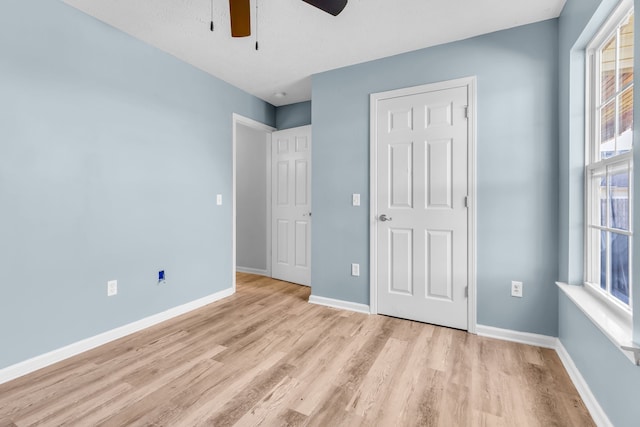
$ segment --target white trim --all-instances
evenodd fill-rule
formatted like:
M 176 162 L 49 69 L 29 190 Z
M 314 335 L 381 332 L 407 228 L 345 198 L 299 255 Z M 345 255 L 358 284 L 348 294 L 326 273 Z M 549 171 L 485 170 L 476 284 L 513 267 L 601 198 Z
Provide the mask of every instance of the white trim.
M 270 134 L 277 129 L 257 121 L 243 116 L 234 112 L 232 115 L 232 275 L 232 286 L 235 293 L 236 287 L 236 254 L 237 246 L 236 225 L 237 205 L 236 201 L 237 195 L 237 181 L 236 177 L 237 167 L 237 125 L 240 124 L 257 130 L 261 130 L 267 132 L 267 177 L 265 177 L 267 184 L 267 248 L 267 268 L 269 271 L 268 275 L 270 276 L 271 256 L 271 231 L 270 233 L 271 222 L 271 138 Z
M 80 341 L 7 367 L 0 370 L 0 384 L 4 383 L 87 351 L 134 333 L 158 324 L 207 305 L 232 295 L 236 292 L 232 287 L 213 294 L 167 310 Z
M 558 338 L 556 347 L 556 351 L 567 372 L 583 401 L 590 414 L 597 426 L 602 427 L 613 427 L 613 425 L 602 408 L 588 385 L 560 340 Z
M 246 273 L 251 274 L 259 275 L 263 276 L 270 277 L 270 274 L 268 270 L 262 269 L 249 268 L 249 267 L 236 266 L 236 272 Z
M 370 309 L 372 314 L 378 314 L 377 287 L 377 254 L 378 250 L 376 237 L 377 195 L 377 112 L 378 102 L 385 99 L 411 95 L 424 92 L 448 89 L 464 86 L 468 87 L 468 172 L 468 281 L 468 309 L 467 330 L 471 333 L 476 333 L 477 315 L 477 184 L 477 153 L 476 149 L 477 131 L 476 113 L 477 107 L 477 80 L 475 76 L 441 82 L 371 94 L 370 99 L 370 213 L 369 222 L 370 232 Z
M 640 366 L 640 346 L 633 342 L 633 327 L 631 318 L 616 307 L 614 307 L 604 301 L 595 291 L 590 291 L 588 286 L 580 286 L 570 285 L 560 282 L 555 283 L 560 289 L 583 313 L 630 361 L 636 365 Z
M 340 309 L 366 314 L 370 314 L 370 308 L 368 305 L 346 301 L 311 295 L 310 295 L 308 303 L 319 305 Z
M 476 115 L 477 107 L 477 80 L 475 77 L 467 78 L 468 82 L 468 129 L 469 133 L 468 138 L 468 205 L 468 275 L 468 332 L 472 333 L 476 333 L 477 329 L 477 287 L 476 281 L 477 277 L 477 187 L 477 154 L 476 149 L 477 127 Z
M 558 338 L 550 336 L 505 329 L 482 325 L 477 325 L 476 328 L 477 335 L 485 337 L 520 343 L 530 345 L 546 348 L 555 349 L 557 348 Z

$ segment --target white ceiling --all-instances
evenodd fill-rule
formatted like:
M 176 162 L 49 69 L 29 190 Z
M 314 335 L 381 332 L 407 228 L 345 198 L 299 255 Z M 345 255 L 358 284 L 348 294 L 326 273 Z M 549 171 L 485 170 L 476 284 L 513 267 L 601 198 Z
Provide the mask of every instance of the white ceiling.
M 517 26 L 558 17 L 566 0 L 350 0 L 342 13 L 334 17 L 300 0 L 252 0 L 252 37 L 231 39 L 228 0 L 213 0 L 215 31 L 210 33 L 211 0 L 62 0 L 68 4 L 264 100 L 278 106 L 311 99 L 311 75 L 324 71 Z M 259 51 L 255 50 L 255 1 L 258 5 Z M 273 95 L 278 92 L 286 92 L 287 96 L 279 99 Z

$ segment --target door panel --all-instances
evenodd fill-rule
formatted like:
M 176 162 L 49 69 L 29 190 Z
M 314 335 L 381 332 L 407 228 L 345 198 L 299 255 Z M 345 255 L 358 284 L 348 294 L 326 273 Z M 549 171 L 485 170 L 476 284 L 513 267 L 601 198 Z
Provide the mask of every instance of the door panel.
M 413 270 L 412 266 L 413 254 L 413 230 L 409 229 L 389 229 L 390 239 L 390 249 L 388 253 L 389 258 L 388 262 L 391 267 L 391 271 L 389 283 L 389 292 L 409 295 L 413 295 Z
M 278 187 L 275 192 L 277 195 L 277 204 L 281 206 L 287 206 L 289 198 L 289 166 L 288 162 L 281 161 L 277 163 L 277 167 L 275 168 L 277 175 L 276 179 L 274 181 Z
M 443 298 L 448 300 L 452 300 L 453 291 L 452 252 L 452 231 L 436 231 L 432 230 L 427 232 L 426 245 L 426 283 L 427 297 Z
M 376 221 L 376 235 L 378 251 L 377 270 L 377 304 L 379 313 L 457 328 L 467 329 L 467 245 L 467 212 L 465 201 L 467 194 L 468 121 L 466 117 L 466 107 L 468 103 L 468 87 L 462 87 L 378 100 L 377 108 L 377 193 L 376 219 L 384 213 L 391 221 Z
M 281 219 L 277 220 L 277 234 L 275 239 L 277 246 L 276 252 L 276 256 L 277 264 L 289 264 L 289 241 L 288 237 L 289 231 L 289 221 Z
M 412 171 L 413 159 L 413 143 L 389 144 L 389 169 L 390 181 L 391 206 L 395 208 L 408 208 L 412 207 L 413 186 L 413 175 Z
M 452 181 L 452 148 L 453 140 L 445 140 L 427 141 L 427 147 L 426 152 L 427 158 L 425 162 L 428 173 L 425 174 L 426 180 L 424 187 L 427 192 L 426 197 L 427 203 L 426 208 L 452 208 L 452 198 L 453 194 Z
M 275 196 L 272 207 L 273 234 L 272 243 L 272 276 L 277 279 L 305 285 L 310 285 L 311 206 L 311 126 L 297 128 L 274 132 L 272 136 L 273 146 L 272 154 L 273 170 L 275 175 L 272 180 L 274 187 L 273 192 Z

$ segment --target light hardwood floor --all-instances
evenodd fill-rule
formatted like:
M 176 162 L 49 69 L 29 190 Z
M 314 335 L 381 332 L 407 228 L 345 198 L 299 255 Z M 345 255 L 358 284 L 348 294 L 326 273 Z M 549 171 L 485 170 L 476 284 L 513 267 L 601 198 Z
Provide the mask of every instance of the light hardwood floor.
M 466 332 L 382 316 L 370 316 L 308 304 L 309 288 L 246 274 L 239 274 L 236 295 L 0 386 L 0 427 L 33 425 L 120 426 L 130 425 L 181 426 L 209 425 L 216 426 L 364 426 L 590 426 L 594 424 L 555 352 L 551 350 L 479 337 Z

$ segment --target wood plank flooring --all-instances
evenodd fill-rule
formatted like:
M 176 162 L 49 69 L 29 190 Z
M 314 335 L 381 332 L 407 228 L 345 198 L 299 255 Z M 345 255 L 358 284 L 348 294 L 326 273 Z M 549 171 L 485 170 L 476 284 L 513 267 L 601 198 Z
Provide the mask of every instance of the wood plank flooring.
M 382 316 L 371 316 L 308 304 L 309 288 L 246 274 L 239 274 L 236 295 L 0 386 L 0 426 L 200 426 L 561 426 L 590 426 L 594 425 L 555 351 L 469 335 L 465 332 Z

